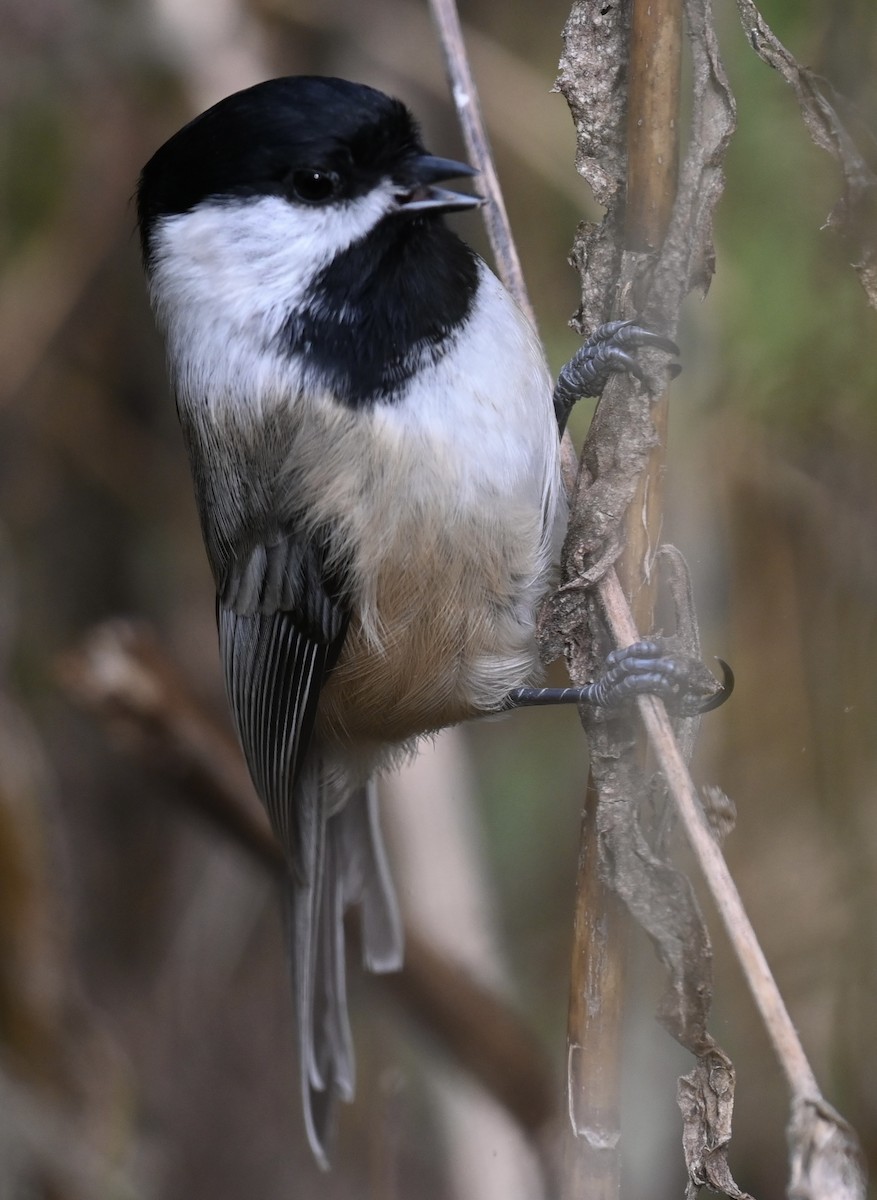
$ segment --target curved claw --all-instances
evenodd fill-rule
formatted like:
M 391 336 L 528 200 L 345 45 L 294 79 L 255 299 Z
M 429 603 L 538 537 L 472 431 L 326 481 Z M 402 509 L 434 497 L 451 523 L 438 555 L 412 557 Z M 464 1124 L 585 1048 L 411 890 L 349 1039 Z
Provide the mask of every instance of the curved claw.
M 650 381 L 637 360 L 636 352 L 643 348 L 659 350 L 673 356 L 679 356 L 679 348 L 673 340 L 645 325 L 638 324 L 636 318 L 607 322 L 597 327 L 559 374 L 554 392 L 554 406 L 559 430 L 562 434 L 571 409 L 578 400 L 586 396 L 599 396 L 612 373 L 627 372 L 634 376 L 644 387 L 649 388 Z M 670 364 L 669 368 L 674 378 L 681 369 L 677 364 Z
M 609 371 L 616 372 L 626 371 L 645 385 L 647 381 L 645 373 L 634 355 L 616 344 L 608 344 L 604 343 L 593 361 L 594 365 Z
M 716 658 L 723 672 L 723 680 L 721 689 L 696 709 L 699 715 L 721 707 L 730 697 L 735 687 L 735 678 L 732 668 L 724 659 Z
M 635 318 L 607 323 L 599 327 L 593 336 L 595 340 L 614 340 L 617 344 L 638 347 L 649 347 L 662 350 L 674 356 L 679 356 L 680 350 L 677 344 L 671 339 L 659 333 L 647 325 L 637 323 Z
M 716 659 L 722 668 L 723 682 L 718 692 L 713 690 L 714 679 L 699 660 L 668 652 L 658 640 L 644 639 L 632 645 L 612 651 L 607 657 L 601 675 L 591 686 L 591 702 L 605 708 L 619 707 L 634 696 L 646 693 L 659 697 L 678 715 L 692 717 L 720 707 L 732 694 L 735 681 L 732 669 L 723 659 Z M 709 697 L 701 699 L 707 692 Z

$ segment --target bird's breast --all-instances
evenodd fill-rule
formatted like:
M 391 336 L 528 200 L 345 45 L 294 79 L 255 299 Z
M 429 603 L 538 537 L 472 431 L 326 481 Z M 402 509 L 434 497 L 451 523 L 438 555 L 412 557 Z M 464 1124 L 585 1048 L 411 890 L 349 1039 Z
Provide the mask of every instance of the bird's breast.
M 317 730 L 328 739 L 343 742 L 400 742 L 498 708 L 509 689 L 531 680 L 537 667 L 534 633 L 534 609 L 548 584 L 550 565 L 533 513 L 517 532 L 486 522 L 460 521 L 448 529 L 416 522 L 399 526 L 400 540 L 382 558 L 361 574 L 356 605 L 341 657 L 321 696 Z
M 494 280 L 480 312 L 477 305 L 469 332 L 433 373 L 424 372 L 401 401 L 376 406 L 368 415 L 338 417 L 331 443 L 344 459 L 326 462 L 322 480 L 313 480 L 313 496 L 331 497 L 325 521 L 345 529 L 343 548 L 352 567 L 353 615 L 342 655 L 321 697 L 317 735 L 342 742 L 398 742 L 498 708 L 509 689 L 531 681 L 539 665 L 534 640 L 535 611 L 550 582 L 562 512 L 557 440 L 546 368 L 533 333 Z

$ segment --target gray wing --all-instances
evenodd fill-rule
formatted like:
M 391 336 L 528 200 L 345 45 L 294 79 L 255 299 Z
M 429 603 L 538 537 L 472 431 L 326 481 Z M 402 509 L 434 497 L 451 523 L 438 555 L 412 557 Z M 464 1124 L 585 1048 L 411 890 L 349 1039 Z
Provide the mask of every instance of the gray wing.
M 228 570 L 216 602 L 219 640 L 227 691 L 236 727 L 252 777 L 277 835 L 295 868 L 301 869 L 300 818 L 293 799 L 311 739 L 320 691 L 340 652 L 349 621 L 337 580 L 327 568 L 325 551 L 317 542 L 300 540 L 290 535 L 235 559 Z

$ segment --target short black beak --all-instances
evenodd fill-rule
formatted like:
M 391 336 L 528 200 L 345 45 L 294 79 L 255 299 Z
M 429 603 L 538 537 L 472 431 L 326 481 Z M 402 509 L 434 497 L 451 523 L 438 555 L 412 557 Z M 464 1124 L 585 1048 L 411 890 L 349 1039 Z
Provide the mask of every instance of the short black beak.
M 396 195 L 403 213 L 457 211 L 477 207 L 484 203 L 484 198 L 433 186 L 435 183 L 460 177 L 471 177 L 477 174 L 476 170 L 464 163 L 423 154 L 410 159 L 396 178 Z

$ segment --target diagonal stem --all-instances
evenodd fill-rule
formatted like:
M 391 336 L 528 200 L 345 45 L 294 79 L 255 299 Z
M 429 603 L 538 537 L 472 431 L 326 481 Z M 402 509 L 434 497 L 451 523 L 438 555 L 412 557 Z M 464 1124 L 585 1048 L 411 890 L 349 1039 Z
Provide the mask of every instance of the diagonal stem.
M 481 177 L 481 185 L 485 194 L 484 221 L 499 274 L 505 285 L 535 327 L 535 316 L 528 295 L 519 259 L 513 238 L 465 45 L 455 0 L 430 0 L 430 7 L 438 30 L 453 98 L 468 154 Z

